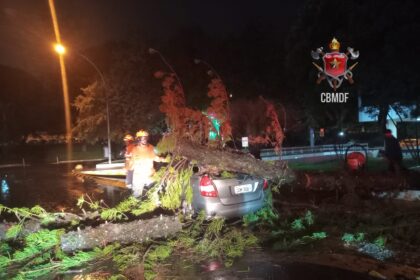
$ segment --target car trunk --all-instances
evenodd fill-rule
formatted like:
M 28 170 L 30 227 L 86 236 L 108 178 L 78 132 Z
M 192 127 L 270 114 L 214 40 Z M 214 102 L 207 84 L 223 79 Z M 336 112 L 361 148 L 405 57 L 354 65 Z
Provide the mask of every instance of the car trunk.
M 245 175 L 241 175 L 234 178 L 212 178 L 213 183 L 217 190 L 219 198 L 222 204 L 227 205 L 232 205 L 251 201 L 260 199 L 263 194 L 263 180 L 255 178 L 250 176 Z

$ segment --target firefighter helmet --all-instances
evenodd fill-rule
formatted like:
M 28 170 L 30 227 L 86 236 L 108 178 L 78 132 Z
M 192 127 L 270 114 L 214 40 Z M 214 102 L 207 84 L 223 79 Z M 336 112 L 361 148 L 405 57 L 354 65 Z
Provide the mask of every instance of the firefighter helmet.
M 145 137 L 149 136 L 149 133 L 147 131 L 143 130 L 139 130 L 136 134 L 136 138 Z
M 126 141 L 133 141 L 134 139 L 132 135 L 128 134 L 124 136 L 123 140 Z

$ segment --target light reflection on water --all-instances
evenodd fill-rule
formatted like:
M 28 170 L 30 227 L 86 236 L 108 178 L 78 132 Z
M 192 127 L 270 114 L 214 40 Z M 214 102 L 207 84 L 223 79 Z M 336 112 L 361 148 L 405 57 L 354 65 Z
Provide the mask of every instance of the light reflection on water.
M 0 168 L 1 190 L 0 203 L 10 207 L 31 207 L 35 205 L 39 205 L 50 211 L 62 211 L 73 212 L 78 211 L 76 204 L 78 198 L 85 194 L 89 195 L 93 200 L 98 200 L 102 199 L 110 206 L 114 205 L 124 197 L 124 193 L 120 190 L 112 187 L 99 186 L 93 182 L 89 181 L 84 182 L 71 173 L 73 165 L 56 165 L 46 164 L 34 166 L 6 168 Z
M 232 267 L 226 268 L 220 261 L 214 260 L 210 260 L 197 263 L 190 256 L 174 254 L 164 263 L 160 263 L 159 266 L 155 267 L 155 271 L 158 275 L 157 279 L 196 280 L 200 279 L 207 280 L 239 280 L 243 279 L 266 280 L 354 280 L 376 280 L 366 273 L 360 273 L 342 269 L 320 265 L 307 263 L 289 262 L 277 262 L 275 253 L 265 250 L 252 250 L 246 253 L 243 257 L 236 259 Z M 98 268 L 89 273 L 73 275 L 66 275 L 62 280 L 89 279 L 107 279 L 99 277 L 102 275 L 114 275 L 119 273 L 111 269 L 112 265 L 106 267 Z M 143 279 L 142 274 L 144 270 L 134 267 L 126 273 L 129 279 Z

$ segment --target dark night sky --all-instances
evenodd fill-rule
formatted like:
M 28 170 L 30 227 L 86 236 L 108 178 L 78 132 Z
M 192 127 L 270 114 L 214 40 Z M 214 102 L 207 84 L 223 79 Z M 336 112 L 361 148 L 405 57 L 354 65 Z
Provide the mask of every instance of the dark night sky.
M 298 9 L 305 1 L 229 1 L 198 1 L 194 0 L 182 1 L 165 0 L 155 1 L 131 0 L 56 0 L 56 7 L 63 41 L 75 49 L 81 49 L 100 44 L 108 40 L 119 39 L 124 39 L 136 32 L 164 40 L 187 28 L 200 28 L 208 34 L 226 34 L 242 30 L 244 26 L 252 22 L 259 22 L 272 25 L 282 30 L 288 29 L 297 13 Z M 4 64 L 25 69 L 36 75 L 43 71 L 43 67 L 48 67 L 47 61 L 54 58 L 51 48 L 54 38 L 47 0 L 1 0 L 0 13 L 0 64 Z
M 397 92 L 405 92 L 408 100 L 418 88 L 417 62 L 403 64 L 399 61 L 412 61 L 418 57 L 416 32 L 419 28 L 418 14 L 420 6 L 416 0 L 371 1 L 359 0 L 298 0 L 225 1 L 173 0 L 55 0 L 62 40 L 68 49 L 66 58 L 70 90 L 74 97 L 96 74 L 90 66 L 73 58 L 77 52 L 86 54 L 106 70 L 111 68 L 112 52 L 118 46 L 117 41 L 135 42 L 145 50 L 149 47 L 160 49 L 175 67 L 186 87 L 186 92 L 201 101 L 199 90 L 206 89 L 207 77 L 200 81 L 194 71 L 192 57 L 198 57 L 208 61 L 215 67 L 235 96 L 248 97 L 263 95 L 301 104 L 301 100 L 318 97 L 307 93 L 326 87 L 325 83 L 316 88 L 314 81 L 316 72 L 310 62 L 310 50 L 325 44 L 334 36 L 338 37 L 344 47 L 351 46 L 361 51 L 361 62 L 357 67 L 357 87 L 376 101 L 377 92 L 394 100 Z M 40 83 L 47 94 L 61 89 L 57 55 L 53 50 L 54 34 L 47 0 L 0 0 L 0 64 L 19 68 L 31 74 Z M 142 64 L 151 67 L 150 74 L 163 64 L 147 55 L 151 62 Z M 15 71 L 15 76 L 22 76 L 22 72 Z

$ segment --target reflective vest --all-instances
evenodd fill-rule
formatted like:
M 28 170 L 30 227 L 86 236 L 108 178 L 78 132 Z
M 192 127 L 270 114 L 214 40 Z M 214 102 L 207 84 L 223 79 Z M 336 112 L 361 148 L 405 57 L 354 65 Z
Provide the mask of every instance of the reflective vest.
M 134 173 L 144 177 L 148 177 L 153 175 L 155 171 L 153 165 L 153 161 L 155 160 L 156 156 L 153 145 L 148 144 L 144 146 L 138 145 L 133 148 L 130 163 L 130 168 L 134 169 Z
M 125 169 L 128 170 L 132 170 L 132 167 L 130 163 L 132 157 L 132 153 L 135 147 L 135 144 L 131 143 L 126 146 L 124 155 L 125 159 Z

